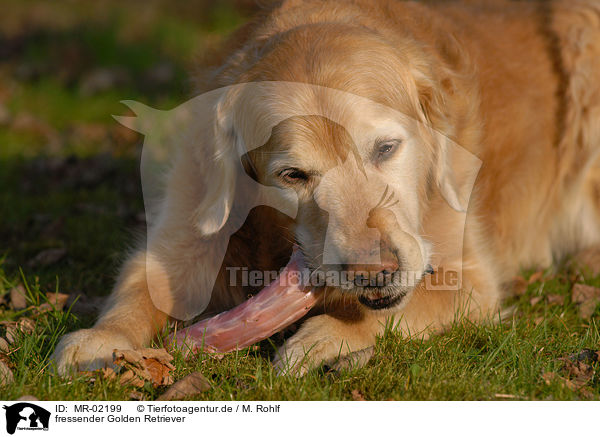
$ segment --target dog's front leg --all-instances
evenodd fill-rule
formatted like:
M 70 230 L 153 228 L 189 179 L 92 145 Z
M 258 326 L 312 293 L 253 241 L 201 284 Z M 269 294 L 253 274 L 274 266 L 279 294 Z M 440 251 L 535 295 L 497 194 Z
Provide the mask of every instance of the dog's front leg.
M 368 314 L 363 314 L 360 318 L 351 320 L 327 314 L 324 314 L 307 319 L 297 333 L 290 338 L 278 350 L 273 364 L 279 373 L 287 373 L 299 376 L 303 375 L 309 370 L 325 363 L 330 363 L 344 356 L 366 349 L 375 345 L 376 337 L 384 332 L 385 320 L 381 317 L 374 317 Z
M 144 252 L 139 252 L 128 261 L 122 271 L 114 291 L 111 295 L 98 321 L 92 328 L 80 330 L 63 336 L 56 348 L 52 358 L 59 373 L 64 374 L 71 370 L 83 370 L 100 368 L 112 364 L 112 355 L 113 349 L 131 349 L 138 348 L 150 341 L 153 337 L 165 324 L 168 317 L 154 307 L 148 290 L 146 276 L 146 261 Z

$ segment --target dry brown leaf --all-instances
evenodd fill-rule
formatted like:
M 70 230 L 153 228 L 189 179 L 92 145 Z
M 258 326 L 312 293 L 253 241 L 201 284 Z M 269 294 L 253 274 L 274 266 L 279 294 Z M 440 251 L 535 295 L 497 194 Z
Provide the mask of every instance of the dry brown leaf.
M 150 379 L 155 386 L 162 385 L 168 385 L 173 383 L 172 370 L 174 370 L 174 366 L 170 365 L 165 365 L 165 363 L 153 358 L 150 358 L 146 360 L 147 371 L 150 375 Z
M 593 399 L 595 396 L 594 392 L 587 387 L 581 387 L 578 392 L 581 397 L 588 399 Z
M 587 382 L 580 383 L 582 382 L 575 380 L 571 380 L 563 377 L 554 372 L 547 372 L 542 375 L 542 377 L 547 385 L 551 385 L 555 380 L 561 385 L 571 390 L 578 390 L 582 388 Z
M 8 321 L 0 322 L 0 326 L 1 325 L 5 326 L 6 332 L 5 336 L 9 344 L 14 343 L 17 339 L 20 331 L 26 334 L 32 334 L 35 328 L 35 322 L 31 319 L 23 317 L 17 321 Z
M 112 367 L 107 367 L 100 369 L 103 379 L 110 380 L 117 378 L 118 375 L 116 373 Z
M 579 315 L 584 319 L 589 319 L 594 312 L 597 306 L 600 302 L 600 288 L 578 283 L 573 286 L 571 293 L 572 293 L 571 297 L 573 302 L 579 304 Z
M 366 401 L 365 397 L 363 396 L 361 392 L 356 389 L 355 389 L 351 391 L 352 399 L 355 401 Z
M 570 378 L 575 381 L 582 386 L 588 383 L 593 378 L 594 374 L 594 370 L 592 366 L 582 361 L 577 361 L 565 360 L 565 365 L 564 369 L 567 373 Z
M 583 269 L 586 273 L 590 273 L 594 276 L 597 276 L 600 272 L 600 251 L 595 247 L 593 247 L 582 251 L 578 253 L 574 262 L 574 266 L 578 271 Z
M 335 372 L 339 372 L 343 370 L 350 370 L 360 368 L 366 366 L 373 356 L 375 351 L 374 347 L 367 347 L 369 348 L 362 349 L 340 357 L 326 364 Z
M 122 362 L 126 362 L 134 364 L 142 362 L 143 360 L 154 359 L 166 363 L 170 363 L 174 358 L 163 348 L 159 349 L 149 348 L 145 349 L 129 350 L 119 350 L 115 349 L 113 352 L 113 357 L 116 364 L 122 364 Z
M 54 310 L 53 306 L 46 302 L 44 303 L 43 303 L 38 306 L 32 306 L 28 308 L 28 309 L 32 311 L 35 316 L 39 316 L 40 315 Z
M 56 310 L 62 310 L 65 306 L 70 296 L 69 294 L 49 292 L 50 293 L 46 293 L 46 297 L 48 301 L 47 303 L 52 305 Z
M 4 339 L 5 338 L 0 337 L 0 352 L 8 353 L 10 349 L 9 343 Z
M 141 382 L 142 387 L 145 381 L 150 381 L 154 386 L 169 385 L 173 383 L 172 371 L 175 369 L 171 362 L 174 358 L 164 349 L 149 349 L 131 350 L 113 350 L 113 362 L 118 365 L 123 367 L 127 370 L 122 376 L 121 382 L 127 374 L 126 381 L 135 385 L 134 378 L 138 378 Z M 133 376 L 128 375 L 129 370 L 133 373 Z
M 572 380 L 564 378 L 561 377 L 560 379 L 562 383 L 566 387 L 571 390 L 577 390 L 582 389 L 586 382 L 581 382 L 577 380 Z
M 528 283 L 531 284 L 535 282 L 537 282 L 541 280 L 543 276 L 544 272 L 542 271 L 538 271 L 534 273 L 529 277 Z
M 546 372 L 542 374 L 542 377 L 547 385 L 550 385 L 556 378 L 560 378 L 559 375 L 554 372 Z
M 585 349 L 577 354 L 573 354 L 567 357 L 562 357 L 557 360 L 564 362 L 563 367 L 561 371 L 565 373 L 566 377 L 561 376 L 554 372 L 543 373 L 542 377 L 548 385 L 555 380 L 568 389 L 580 391 L 586 397 L 586 391 L 585 386 L 593 379 L 595 372 L 593 367 L 584 361 L 596 361 L 598 356 L 596 351 Z
M 127 385 L 133 385 L 140 388 L 144 386 L 145 380 L 132 370 L 128 369 L 123 373 L 121 374 L 120 383 Z
M 55 310 L 62 311 L 67 303 L 70 297 L 71 296 L 67 294 L 50 292 L 45 294 L 48 301 L 43 303 L 40 305 L 35 307 L 31 307 L 31 309 L 34 313 L 38 315 L 46 312 Z
M 573 286 L 571 291 L 572 295 L 572 301 L 576 303 L 582 303 L 589 300 L 596 299 L 600 299 L 600 288 L 595 287 L 583 284 L 578 283 Z
M 142 401 L 144 399 L 144 395 L 136 390 L 134 390 L 130 392 L 129 397 L 132 400 Z
M 587 320 L 591 317 L 595 310 L 600 300 L 596 299 L 586 301 L 580 304 L 579 309 L 579 314 L 582 319 Z
M 551 294 L 547 296 L 547 298 L 548 302 L 553 305 L 555 304 L 558 305 L 563 305 L 565 301 L 565 296 L 556 294 Z
M 531 306 L 534 306 L 542 300 L 542 297 L 540 296 L 536 296 L 532 298 L 531 297 L 530 302 Z
M 0 386 L 5 386 L 10 384 L 14 381 L 14 377 L 12 372 L 10 369 L 7 364 L 2 361 L 0 361 Z
M 168 390 L 156 399 L 160 401 L 179 400 L 209 390 L 211 386 L 208 380 L 199 372 L 193 372 L 176 382 L 167 389 Z
M 520 296 L 524 294 L 527 290 L 528 286 L 528 281 L 524 278 L 522 276 L 518 276 L 513 279 L 513 291 L 516 296 Z
M 19 329 L 23 332 L 27 334 L 32 334 L 35 329 L 35 321 L 29 318 L 23 317 L 18 320 L 17 325 Z
M 10 295 L 11 305 L 13 309 L 18 310 L 24 309 L 27 307 L 26 296 L 26 291 L 23 285 L 19 283 L 19 285 L 15 287 L 10 290 Z

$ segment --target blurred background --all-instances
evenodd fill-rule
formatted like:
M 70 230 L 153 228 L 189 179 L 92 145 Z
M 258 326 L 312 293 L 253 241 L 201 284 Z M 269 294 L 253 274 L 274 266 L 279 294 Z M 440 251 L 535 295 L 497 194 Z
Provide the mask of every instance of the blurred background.
M 253 0 L 131 0 L 127 1 L 35 0 L 0 0 L 0 296 L 20 282 L 36 283 L 41 290 L 93 296 L 109 293 L 117 269 L 126 252 L 145 231 L 138 158 L 143 138 L 114 121 L 111 114 L 128 115 L 128 110 L 119 101 L 130 99 L 161 109 L 169 109 L 192 97 L 194 72 L 204 54 L 214 49 L 257 9 Z

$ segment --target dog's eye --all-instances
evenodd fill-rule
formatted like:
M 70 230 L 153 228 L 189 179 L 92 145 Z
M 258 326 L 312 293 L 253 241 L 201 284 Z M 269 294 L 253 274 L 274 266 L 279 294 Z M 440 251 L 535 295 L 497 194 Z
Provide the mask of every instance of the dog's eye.
M 380 146 L 379 151 L 380 154 L 384 154 L 388 153 L 392 151 L 394 147 L 394 145 L 390 144 L 387 144 Z
M 388 141 L 390 142 L 385 142 L 377 145 L 377 153 L 378 157 L 382 158 L 387 155 L 389 155 L 396 150 L 400 142 L 398 141 Z
M 310 176 L 305 172 L 296 168 L 289 168 L 283 170 L 279 173 L 279 177 L 283 179 L 286 183 L 294 183 L 307 182 Z

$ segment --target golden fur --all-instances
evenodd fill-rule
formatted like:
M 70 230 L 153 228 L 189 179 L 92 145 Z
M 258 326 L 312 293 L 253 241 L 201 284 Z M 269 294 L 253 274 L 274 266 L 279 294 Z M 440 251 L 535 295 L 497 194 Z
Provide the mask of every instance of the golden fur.
M 289 0 L 265 13 L 238 33 L 227 56 L 209 78 L 210 88 L 252 81 L 294 81 L 329 87 L 360 95 L 425 121 L 483 161 L 469 204 L 462 254 L 448 242 L 462 224 L 438 195 L 427 196 L 428 171 L 436 174 L 440 149 L 432 150 L 425 173 L 415 176 L 417 202 L 412 211 L 442 261 L 463 260 L 462 291 L 426 290 L 421 283 L 404 305 L 393 310 L 371 311 L 341 292 L 332 292 L 318 315 L 309 318 L 281 349 L 275 362 L 281 369 L 307 355 L 298 372 L 339 356 L 371 347 L 391 315 L 395 317 L 404 333 L 423 334 L 450 324 L 458 313 L 475 321 L 497 313 L 505 284 L 523 267 L 547 267 L 557 259 L 598 244 L 600 240 L 600 173 L 597 159 L 600 148 L 600 3 L 596 0 L 542 2 L 488 1 L 403 2 L 391 0 Z M 154 307 L 147 291 L 145 251 L 141 250 L 126 262 L 109 303 L 94 327 L 64 336 L 54 355 L 61 372 L 73 365 L 97 367 L 109 361 L 113 348 L 138 348 L 148 342 L 167 322 L 167 316 Z M 198 266 L 211 262 L 209 249 L 190 217 L 201 213 L 202 194 L 189 190 L 197 172 L 189 159 L 181 159 L 169 182 L 167 194 L 177 206 L 155 235 L 179 287 L 190 291 L 201 281 Z M 298 225 L 304 228 L 304 238 L 313 239 L 326 226 L 315 211 L 301 203 L 297 224 L 267 207 L 254 210 L 244 227 L 232 237 L 224 264 L 272 271 L 284 264 Z M 346 141 L 343 131 L 321 120 L 306 118 L 284 123 L 266 146 L 330 169 L 337 153 L 334 145 Z M 345 221 L 339 232 L 351 232 L 356 211 L 346 206 L 362 197 L 377 201 L 379 194 L 357 189 L 357 175 L 350 171 L 332 183 L 341 202 L 337 212 Z M 228 286 L 223 266 L 206 315 L 229 309 L 243 300 L 248 290 Z M 257 150 L 249 155 L 260 181 L 268 180 L 269 155 Z M 160 272 L 147 272 L 160 283 Z

